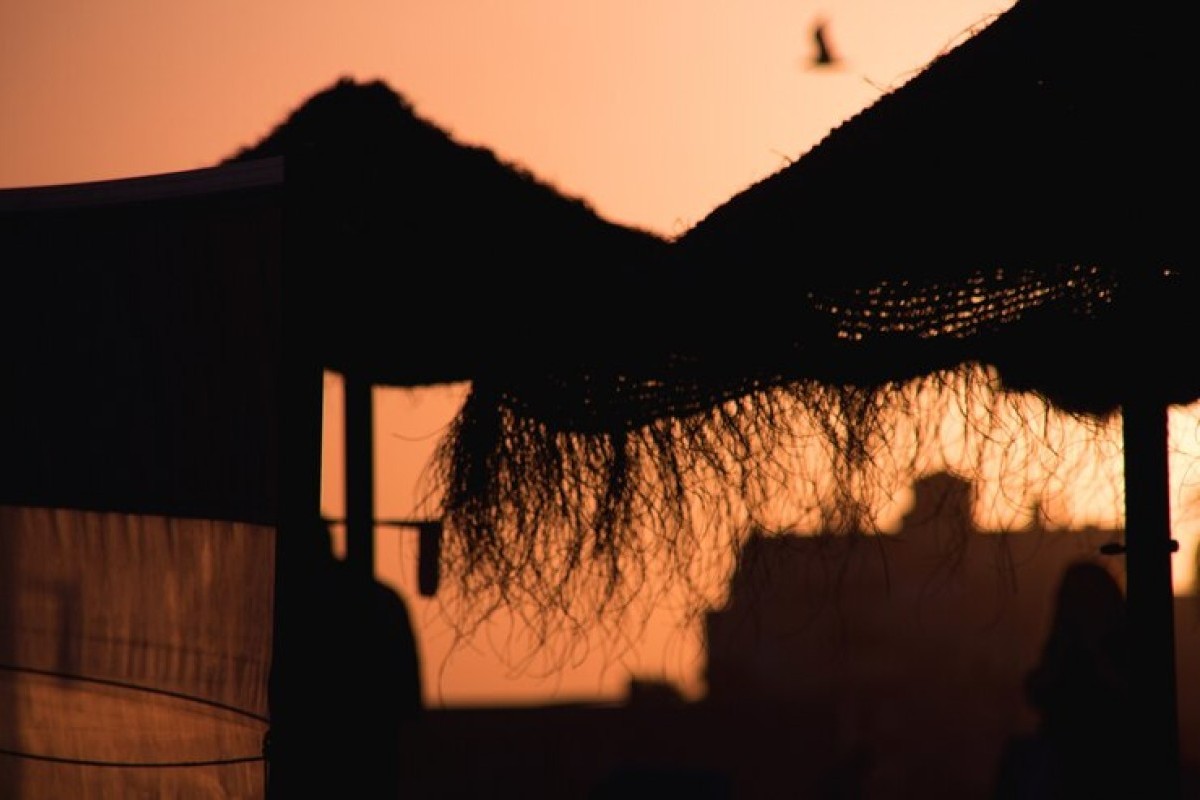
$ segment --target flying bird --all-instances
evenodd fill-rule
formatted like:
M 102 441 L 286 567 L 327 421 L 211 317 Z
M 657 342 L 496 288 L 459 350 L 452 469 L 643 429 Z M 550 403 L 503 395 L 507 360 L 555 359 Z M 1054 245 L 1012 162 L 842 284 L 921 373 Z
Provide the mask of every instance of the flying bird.
M 840 60 L 834 53 L 829 45 L 826 33 L 827 23 L 823 20 L 818 20 L 813 27 L 812 34 L 815 47 L 815 52 L 811 61 L 811 66 L 817 68 L 826 68 L 837 64 Z

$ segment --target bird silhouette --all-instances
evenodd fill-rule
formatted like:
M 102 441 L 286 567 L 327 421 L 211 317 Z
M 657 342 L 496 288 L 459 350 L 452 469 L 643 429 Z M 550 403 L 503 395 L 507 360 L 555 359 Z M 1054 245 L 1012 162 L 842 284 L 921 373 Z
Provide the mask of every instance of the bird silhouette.
M 814 23 L 812 31 L 813 40 L 815 45 L 815 52 L 810 65 L 818 68 L 826 68 L 837 64 L 840 60 L 830 48 L 826 34 L 827 24 L 824 20 L 819 20 Z

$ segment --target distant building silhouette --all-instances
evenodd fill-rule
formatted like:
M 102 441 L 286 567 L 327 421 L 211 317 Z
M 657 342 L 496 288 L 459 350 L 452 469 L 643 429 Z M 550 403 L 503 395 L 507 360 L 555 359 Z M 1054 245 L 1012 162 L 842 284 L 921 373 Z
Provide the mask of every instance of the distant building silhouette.
M 1099 554 L 1100 545 L 1119 539 L 1120 530 L 1052 530 L 1036 520 L 1026 529 L 1010 533 L 981 532 L 972 521 L 972 485 L 956 476 L 941 472 L 921 478 L 914 484 L 914 501 L 896 534 L 802 535 L 753 534 L 745 545 L 726 606 L 707 615 L 707 702 L 728 706 L 828 703 L 835 709 L 838 764 L 858 764 L 861 797 L 990 797 L 1002 753 L 1010 736 L 1035 731 L 1040 715 L 1025 693 L 1027 676 L 1042 659 L 1059 583 L 1069 568 L 1098 570 L 1123 587 L 1123 561 Z M 1195 691 L 1181 686 L 1180 698 L 1185 760 L 1200 757 L 1197 729 L 1200 701 Z M 1180 660 L 1200 665 L 1195 613 L 1179 621 Z M 1180 608 L 1195 603 L 1180 597 Z
M 626 703 L 515 708 L 430 709 L 413 788 L 417 796 L 439 798 L 517 794 L 524 798 L 643 796 L 668 785 L 696 792 L 687 796 L 772 800 L 782 797 L 815 798 L 993 800 L 1007 744 L 1036 731 L 1041 717 L 1026 695 L 1026 678 L 1041 664 L 1054 621 L 1056 593 L 1069 565 L 1084 563 L 1123 584 L 1121 558 L 1099 555 L 1099 546 L 1120 538 L 1120 530 L 1049 530 L 1037 519 L 1026 529 L 1005 534 L 978 530 L 972 517 L 973 486 L 955 475 L 938 473 L 915 482 L 912 505 L 895 534 L 806 535 L 753 533 L 746 541 L 724 606 L 706 615 L 708 694 L 688 703 L 661 685 L 633 680 Z M 1186 782 L 1200 758 L 1200 683 L 1182 678 L 1200 668 L 1200 601 L 1182 596 L 1177 605 L 1181 733 Z

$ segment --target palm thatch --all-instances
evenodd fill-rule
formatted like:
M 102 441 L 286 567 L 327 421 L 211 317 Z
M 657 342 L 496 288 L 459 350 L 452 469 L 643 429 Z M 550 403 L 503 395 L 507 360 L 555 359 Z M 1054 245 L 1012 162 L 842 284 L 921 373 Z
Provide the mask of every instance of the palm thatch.
M 575 303 L 582 293 L 589 303 L 615 303 L 617 287 L 636 282 L 667 244 L 660 237 L 603 219 L 585 202 L 564 193 L 484 147 L 465 144 L 417 114 L 409 101 L 383 82 L 342 79 L 311 96 L 254 145 L 241 148 L 223 163 L 284 156 L 293 209 L 306 226 L 297 238 L 297 257 L 317 273 L 318 294 L 305 299 L 321 335 L 314 337 L 321 365 L 380 385 L 418 386 L 465 381 L 490 373 L 520 371 L 533 354 L 559 353 L 547 343 L 549 333 L 577 319 Z
M 648 551 L 671 560 L 679 578 L 689 576 L 701 537 L 711 538 L 785 497 L 837 529 L 871 527 L 871 510 L 894 495 L 954 438 L 981 460 L 997 457 L 1012 480 L 1047 462 L 1020 494 L 1036 494 L 1065 459 L 1053 431 L 1076 422 L 1087 447 L 1112 455 L 1115 414 L 1131 388 L 1180 405 L 1200 397 L 1200 374 L 1186 370 L 1149 371 L 1139 349 L 1183 338 L 1198 279 L 1186 206 L 1178 202 L 1195 172 L 1190 118 L 1178 100 L 1186 50 L 1156 28 L 1139 39 L 1124 10 L 1056 0 L 1022 0 L 836 130 L 789 166 L 733 197 L 676 240 L 655 281 L 629 285 L 627 303 L 602 320 L 582 316 L 561 339 L 565 346 L 580 327 L 607 327 L 623 334 L 603 348 L 536 369 L 479 375 L 439 458 L 445 511 L 473 590 L 483 595 L 500 586 L 569 614 L 580 614 L 580 598 L 621 609 L 643 585 Z

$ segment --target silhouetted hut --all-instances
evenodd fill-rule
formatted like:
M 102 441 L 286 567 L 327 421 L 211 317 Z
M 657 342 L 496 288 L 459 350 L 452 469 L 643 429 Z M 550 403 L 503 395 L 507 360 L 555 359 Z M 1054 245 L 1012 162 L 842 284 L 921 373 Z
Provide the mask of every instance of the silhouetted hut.
M 381 83 L 341 81 L 307 101 L 262 143 L 211 169 L 104 182 L 0 191 L 0 241 L 4 250 L 7 310 L 0 318 L 6 387 L 0 398 L 6 433 L 0 461 L 0 795 L 28 797 L 231 795 L 298 796 L 346 778 L 347 765 L 330 761 L 329 737 L 354 737 L 358 730 L 323 730 L 307 710 L 314 693 L 338 692 L 305 665 L 305 603 L 322 590 L 312 533 L 319 509 L 322 371 L 340 371 L 367 401 L 354 416 L 369 415 L 371 385 L 420 386 L 526 371 L 530 352 L 570 358 L 552 342 L 579 312 L 574 287 L 601 274 L 584 295 L 607 312 L 623 301 L 617 291 L 660 256 L 665 241 L 613 223 L 483 148 L 464 146 L 416 116 L 406 101 Z M 369 471 L 353 475 L 352 496 L 357 555 L 372 525 Z

